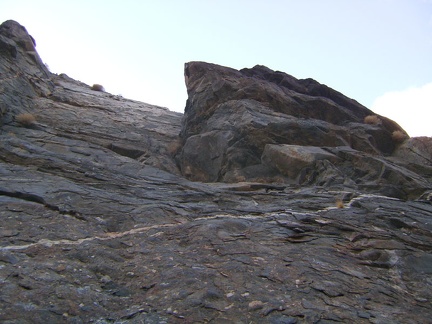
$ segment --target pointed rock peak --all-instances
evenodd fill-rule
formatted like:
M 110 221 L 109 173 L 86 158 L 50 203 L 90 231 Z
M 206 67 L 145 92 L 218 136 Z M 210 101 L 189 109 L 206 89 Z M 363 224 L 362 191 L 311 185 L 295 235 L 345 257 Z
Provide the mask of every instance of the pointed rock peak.
M 4 35 L 4 36 L 13 40 L 26 51 L 35 51 L 36 43 L 34 39 L 27 31 L 25 27 L 21 25 L 17 22 L 13 20 L 8 20 L 0 25 L 0 35 Z
M 9 64 L 17 65 L 22 70 L 28 74 L 32 74 L 47 78 L 49 77 L 50 73 L 38 54 L 36 50 L 36 42 L 32 36 L 28 33 L 26 28 L 14 20 L 7 20 L 0 25 L 0 55 L 9 60 Z M 29 58 L 34 62 L 24 59 L 22 58 Z
M 202 79 L 205 78 L 211 81 L 215 81 L 216 79 L 232 77 L 241 78 L 242 74 L 237 70 L 219 65 L 205 62 L 197 61 L 193 61 L 191 62 L 185 63 L 184 76 L 185 74 L 185 81 L 188 93 L 191 91 L 196 92 L 203 86 L 208 84 L 201 84 Z

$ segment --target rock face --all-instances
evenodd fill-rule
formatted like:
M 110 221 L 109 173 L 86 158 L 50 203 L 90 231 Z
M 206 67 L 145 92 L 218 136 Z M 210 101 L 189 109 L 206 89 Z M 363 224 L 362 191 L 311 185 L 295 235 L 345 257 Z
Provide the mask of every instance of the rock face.
M 390 134 L 400 126 L 382 116 L 376 125 L 364 124 L 364 117 L 374 113 L 339 93 L 312 80 L 297 80 L 285 74 L 262 67 L 239 71 L 194 61 L 185 67 L 189 98 L 184 116 L 160 107 L 130 100 L 101 91 L 63 75 L 49 73 L 35 50 L 35 42 L 17 22 L 9 21 L 0 25 L 0 322 L 5 323 L 199 323 L 312 323 L 348 322 L 363 323 L 422 323 L 429 321 L 432 310 L 432 227 L 430 138 L 409 139 L 401 144 L 395 143 Z
M 262 157 L 263 163 L 268 165 L 291 178 L 296 178 L 298 174 L 300 174 L 303 169 L 307 167 L 313 167 L 317 161 L 322 160 L 335 161 L 339 160 L 337 156 L 320 148 L 312 146 L 288 145 L 279 145 L 269 144 L 265 146 Z
M 251 69 L 236 70 L 202 62 L 192 62 L 185 65 L 185 77 L 189 96 L 183 120 L 181 135 L 184 147 L 177 157 L 182 173 L 191 180 L 210 182 L 267 181 L 291 182 L 302 184 L 322 184 L 330 181 L 334 184 L 364 186 L 370 187 L 379 184 L 375 189 L 379 191 L 391 189 L 399 198 L 405 198 L 429 187 L 428 179 L 423 179 L 401 167 L 397 167 L 385 158 L 392 154 L 398 143 L 392 138 L 393 132 L 406 133 L 394 122 L 382 116 L 378 116 L 355 101 L 311 79 L 300 80 L 281 72 L 275 72 L 263 66 L 256 66 Z M 329 158 L 316 157 L 301 167 L 298 163 L 290 170 L 298 152 L 292 150 L 292 146 L 309 146 L 309 150 L 326 151 Z M 366 116 L 375 116 L 374 124 L 365 123 Z M 275 156 L 276 147 L 281 153 Z M 403 191 L 393 187 L 400 188 L 403 183 Z

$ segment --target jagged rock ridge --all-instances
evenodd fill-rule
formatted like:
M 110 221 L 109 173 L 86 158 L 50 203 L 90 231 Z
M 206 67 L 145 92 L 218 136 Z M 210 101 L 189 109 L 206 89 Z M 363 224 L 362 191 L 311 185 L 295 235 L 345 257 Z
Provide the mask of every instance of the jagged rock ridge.
M 189 98 L 184 116 L 159 107 L 92 90 L 90 86 L 63 75 L 49 73 L 34 49 L 35 42 L 18 22 L 8 21 L 0 26 L 0 317 L 2 323 L 53 323 L 62 322 L 135 323 L 236 322 L 241 323 L 428 322 L 431 311 L 431 228 L 432 207 L 429 199 L 431 155 L 428 137 L 411 139 L 399 145 L 386 146 L 391 132 L 401 127 L 381 116 L 382 125 L 365 125 L 362 120 L 370 111 L 338 93 L 311 80 L 297 80 L 287 75 L 260 67 L 239 71 L 199 62 L 190 62 L 185 69 Z M 373 194 L 381 191 L 379 182 L 412 199 L 407 201 Z M 194 141 L 203 158 L 193 165 L 190 157 Z M 228 181 L 216 183 L 190 182 L 181 173 L 193 179 Z M 23 122 L 22 114 L 30 114 L 36 119 Z M 261 182 L 233 183 L 237 180 L 255 179 Z M 202 166 L 209 161 L 218 161 L 208 169 Z M 301 152 L 299 160 L 292 159 L 294 152 Z M 212 173 L 216 167 L 218 176 L 210 179 Z M 203 146 L 205 137 L 212 146 Z

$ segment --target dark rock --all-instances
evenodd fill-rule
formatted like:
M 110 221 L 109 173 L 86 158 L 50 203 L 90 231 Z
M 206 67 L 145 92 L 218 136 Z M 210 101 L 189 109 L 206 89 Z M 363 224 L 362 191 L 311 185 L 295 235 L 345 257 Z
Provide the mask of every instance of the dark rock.
M 424 165 L 432 167 L 432 138 L 428 137 L 416 137 L 414 138 L 410 138 L 405 141 L 400 145 L 398 146 L 393 155 L 394 156 L 399 158 L 407 163 L 410 163 L 420 165 Z
M 396 123 L 380 115 L 380 123 L 371 125 L 364 122 L 364 118 L 375 113 L 332 89 L 311 79 L 300 80 L 281 72 L 276 72 L 262 66 L 257 66 L 251 69 L 236 70 L 202 62 L 190 62 L 185 65 L 185 76 L 188 93 L 188 99 L 182 123 L 181 137 L 184 145 L 177 157 L 183 175 L 194 181 L 220 181 L 231 182 L 248 181 L 330 185 L 340 184 L 361 186 L 388 195 L 403 198 L 417 196 L 430 187 L 429 178 L 424 178 L 424 173 L 400 164 L 394 164 L 394 159 L 389 159 L 396 146 L 392 138 L 393 131 L 405 133 Z M 295 151 L 285 152 L 290 147 L 303 151 L 311 147 L 320 152 L 298 159 Z M 399 156 L 403 150 L 400 146 L 394 155 Z M 418 157 L 413 163 L 423 165 Z M 428 160 L 430 151 L 422 158 Z M 419 151 L 428 152 L 423 146 Z M 382 190 L 375 187 L 389 188 Z
M 281 173 L 295 179 L 301 172 L 301 170 L 307 167 L 314 167 L 315 163 L 320 160 L 326 160 L 335 162 L 338 160 L 337 156 L 318 147 L 310 146 L 286 145 L 279 145 L 269 144 L 265 146 L 262 156 L 262 162 L 276 169 Z
M 213 174 L 207 177 L 210 181 L 221 180 L 226 172 L 233 169 L 239 169 L 259 163 L 265 144 L 283 144 L 321 146 L 333 146 L 350 145 L 355 149 L 372 153 L 392 153 L 394 146 L 390 133 L 395 130 L 401 130 L 399 126 L 383 117 L 384 122 L 380 126 L 364 124 L 362 119 L 373 112 L 331 89 L 314 81 L 300 80 L 280 72 L 274 72 L 266 68 L 258 66 L 250 70 L 239 71 L 211 64 L 199 62 L 192 62 L 185 65 L 185 75 L 189 98 L 186 106 L 181 135 L 186 147 L 201 143 L 208 146 L 213 154 L 208 157 L 201 157 L 202 162 L 217 158 L 225 163 L 217 169 L 223 173 L 217 177 Z M 190 153 L 186 150 L 180 157 L 182 169 L 186 173 L 199 168 L 188 163 L 197 157 L 188 158 Z M 219 145 L 212 144 L 213 137 L 225 139 L 216 141 Z M 282 77 L 290 82 L 274 82 Z M 195 144 L 187 144 L 190 139 Z
M 185 117 L 162 108 L 91 90 L 89 86 L 62 75 L 50 74 L 38 58 L 32 39 L 18 23 L 9 21 L 0 27 L 0 107 L 2 124 L 0 128 L 0 323 L 183 323 L 187 322 L 290 323 L 372 322 L 381 323 L 428 322 L 432 311 L 431 263 L 432 211 L 427 139 L 410 139 L 398 146 L 389 142 L 392 131 L 401 129 L 383 116 L 381 125 L 364 125 L 363 118 L 373 112 L 339 93 L 310 79 L 302 80 L 260 66 L 239 71 L 203 63 L 191 63 L 185 68 L 189 97 Z M 21 113 L 33 114 L 37 120 L 31 128 L 22 127 L 14 118 Z M 194 181 L 184 179 L 181 172 Z M 207 183 L 197 181 L 227 181 Z
M 432 179 L 432 138 L 428 137 L 416 137 L 414 138 L 410 138 L 406 140 L 400 145 L 396 149 L 393 154 L 394 162 L 418 174 L 420 174 L 430 182 Z

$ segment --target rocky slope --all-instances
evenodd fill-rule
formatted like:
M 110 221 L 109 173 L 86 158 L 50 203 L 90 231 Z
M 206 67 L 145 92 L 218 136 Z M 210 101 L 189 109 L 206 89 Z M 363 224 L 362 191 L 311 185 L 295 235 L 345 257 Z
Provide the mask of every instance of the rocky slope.
M 430 321 L 432 292 L 432 207 L 430 203 L 432 159 L 431 138 L 406 138 L 404 131 L 394 122 L 381 115 L 365 123 L 365 117 L 375 114 L 356 102 L 313 80 L 298 80 L 288 75 L 259 66 L 239 71 L 201 62 L 189 62 L 185 68 L 186 84 L 189 96 L 184 116 L 159 107 L 115 96 L 67 77 L 50 73 L 36 52 L 34 39 L 17 22 L 9 21 L 0 25 L 0 227 L 0 322 L 5 323 L 127 323 L 189 323 L 202 322 L 225 323 L 328 323 L 332 322 L 381 323 L 417 323 Z

